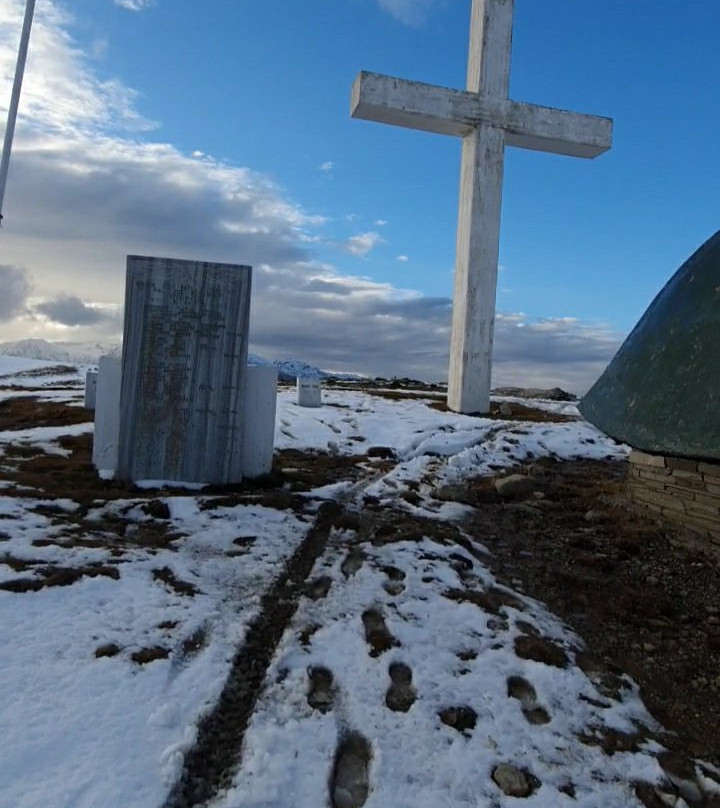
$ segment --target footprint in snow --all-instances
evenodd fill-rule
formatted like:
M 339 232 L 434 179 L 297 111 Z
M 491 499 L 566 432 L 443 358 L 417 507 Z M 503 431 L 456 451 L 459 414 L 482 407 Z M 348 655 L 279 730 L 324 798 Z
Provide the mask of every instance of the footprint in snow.
M 348 579 L 353 576 L 362 568 L 365 559 L 365 555 L 361 549 L 354 547 L 348 553 L 341 565 L 341 571 L 347 580 Z
M 329 712 L 332 708 L 334 700 L 333 673 L 328 669 L 321 666 L 308 668 L 308 673 L 310 686 L 307 698 L 309 706 L 323 713 Z
M 332 585 L 332 579 L 328 576 L 322 576 L 306 582 L 306 596 L 313 600 L 320 600 L 326 597 L 329 592 Z
M 532 684 L 522 677 L 518 676 L 510 676 L 507 681 L 507 696 L 516 699 L 520 702 L 523 714 L 529 723 L 537 725 L 545 724 L 549 723 L 551 719 L 547 710 L 538 703 L 537 694 Z
M 392 566 L 386 566 L 382 568 L 382 570 L 388 578 L 383 584 L 383 588 L 391 595 L 395 596 L 401 594 L 405 589 L 405 585 L 403 582 L 407 575 L 401 570 Z
M 412 684 L 412 672 L 409 666 L 403 663 L 396 662 L 389 665 L 389 675 L 391 680 L 391 684 L 386 694 L 386 704 L 388 708 L 396 712 L 407 712 L 416 700 L 417 694 Z
M 393 647 L 399 644 L 388 629 L 382 614 L 377 608 L 367 609 L 363 614 L 362 618 L 365 634 L 365 638 L 371 649 L 370 654 L 371 657 L 376 657 Z
M 352 732 L 343 738 L 337 750 L 334 767 L 330 782 L 330 794 L 332 808 L 362 808 L 366 803 L 369 793 L 369 771 L 372 758 L 372 750 L 370 744 L 366 738 L 358 733 Z

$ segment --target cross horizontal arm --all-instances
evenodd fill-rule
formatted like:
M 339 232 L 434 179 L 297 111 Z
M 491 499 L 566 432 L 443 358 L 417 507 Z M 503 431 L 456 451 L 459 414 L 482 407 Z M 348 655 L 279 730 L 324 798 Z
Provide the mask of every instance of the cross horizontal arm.
M 506 131 L 506 145 L 521 148 L 535 150 L 576 157 L 593 158 L 609 150 L 612 145 L 613 122 L 611 118 L 590 115 L 507 100 L 503 105 L 503 127 Z
M 477 124 L 477 96 L 463 91 L 362 71 L 357 76 L 352 89 L 351 100 L 351 117 L 396 125 L 429 132 L 463 137 L 471 132 Z
M 501 99 L 488 98 L 477 94 L 363 71 L 357 77 L 352 89 L 351 110 L 352 117 L 392 124 L 435 133 L 464 137 L 482 123 L 505 130 L 506 145 L 579 157 L 593 158 L 610 149 L 612 141 L 612 119 L 587 115 Z

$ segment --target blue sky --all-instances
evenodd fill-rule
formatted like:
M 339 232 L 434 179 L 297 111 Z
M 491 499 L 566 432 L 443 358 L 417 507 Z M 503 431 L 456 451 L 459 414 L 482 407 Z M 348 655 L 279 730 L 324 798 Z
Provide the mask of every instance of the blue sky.
M 256 269 L 253 348 L 272 357 L 294 355 L 318 365 L 439 379 L 445 374 L 457 204 L 460 143 L 455 139 L 349 119 L 349 93 L 354 76 L 363 69 L 460 88 L 465 80 L 470 0 L 167 0 L 39 0 L 5 205 L 0 264 L 15 291 L 0 308 L 0 340 L 40 336 L 50 339 L 110 341 L 119 337 L 125 254 L 142 252 L 252 263 Z M 594 379 L 651 300 L 680 264 L 717 229 L 720 52 L 715 42 L 720 16 L 717 0 L 516 0 L 511 89 L 513 99 L 615 118 L 614 149 L 593 161 L 508 149 L 506 153 L 495 370 L 495 383 L 561 383 L 580 391 Z M 23 0 L 0 0 L 1 65 L 0 106 L 8 103 Z

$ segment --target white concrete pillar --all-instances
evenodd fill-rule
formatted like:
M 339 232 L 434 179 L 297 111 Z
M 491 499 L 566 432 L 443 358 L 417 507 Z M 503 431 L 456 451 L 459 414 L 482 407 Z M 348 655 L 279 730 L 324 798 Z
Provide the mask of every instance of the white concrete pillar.
M 322 407 L 322 389 L 320 379 L 315 377 L 307 377 L 297 376 L 297 405 L 303 407 Z
M 273 365 L 248 365 L 246 383 L 243 452 L 243 477 L 254 478 L 270 473 L 273 459 L 278 373 Z
M 106 356 L 100 358 L 98 366 L 95 407 L 95 426 L 92 457 L 93 465 L 100 471 L 115 473 L 117 465 L 120 423 L 121 361 L 118 357 Z
M 84 407 L 87 409 L 94 410 L 96 403 L 96 396 L 98 372 L 96 371 L 87 371 L 86 373 L 84 397 Z

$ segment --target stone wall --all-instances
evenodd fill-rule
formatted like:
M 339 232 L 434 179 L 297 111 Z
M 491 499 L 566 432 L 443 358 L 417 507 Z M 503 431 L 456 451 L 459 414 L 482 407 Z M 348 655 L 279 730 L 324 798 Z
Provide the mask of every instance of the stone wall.
M 691 459 L 651 454 L 635 450 L 630 453 L 630 495 L 635 502 L 661 515 L 675 525 L 689 531 L 705 549 L 720 557 L 720 463 L 699 461 Z

